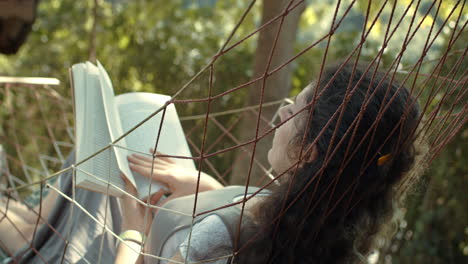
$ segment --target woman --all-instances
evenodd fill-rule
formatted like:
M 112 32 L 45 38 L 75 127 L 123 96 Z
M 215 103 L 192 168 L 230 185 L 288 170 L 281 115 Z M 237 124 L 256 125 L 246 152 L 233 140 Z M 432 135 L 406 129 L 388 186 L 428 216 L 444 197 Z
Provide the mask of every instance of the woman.
M 265 196 L 249 199 L 253 204 L 246 205 L 246 210 L 238 237 L 230 230 L 229 223 L 221 213 L 218 218 L 212 214 L 194 224 L 191 238 L 188 234 L 180 247 L 176 246 L 169 262 L 202 261 L 214 258 L 222 258 L 208 263 L 228 263 L 222 257 L 234 252 L 235 263 L 358 263 L 371 251 L 374 237 L 383 225 L 392 215 L 394 201 L 403 194 L 398 187 L 403 181 L 414 161 L 414 132 L 418 123 L 419 113 L 418 106 L 407 90 L 394 81 L 380 73 L 375 74 L 373 69 L 344 65 L 326 69 L 318 84 L 312 83 L 297 96 L 294 103 L 280 109 L 280 116 L 283 123 L 276 131 L 272 147 L 268 154 L 268 159 L 274 169 L 280 176 L 281 185 Z M 167 183 L 174 199 L 195 191 L 196 179 L 174 167 L 170 159 L 155 159 L 154 164 L 155 171 L 151 171 L 153 160 L 138 156 L 129 157 L 133 170 L 159 181 Z M 132 229 L 141 231 L 145 222 L 145 211 L 133 199 L 124 198 L 122 230 Z M 134 263 L 142 247 L 139 239 L 130 239 L 118 246 L 116 263 Z M 203 175 L 200 190 L 221 189 L 221 185 L 208 176 Z M 158 222 L 163 214 L 160 209 L 148 230 L 151 237 L 162 224 Z M 143 251 L 149 254 L 154 253 L 154 246 L 147 246 Z M 168 201 L 167 206 L 180 200 L 189 199 L 185 197 Z M 220 236 L 224 238 L 213 245 L 212 240 Z M 156 202 L 163 193 L 158 193 L 151 202 Z M 197 241 L 191 246 L 189 241 L 194 235 Z M 155 258 L 145 258 L 145 262 L 157 262 Z M 148 242 L 160 239 L 152 237 Z M 243 188 L 237 193 L 244 195 Z M 240 214 L 230 216 L 238 219 Z M 219 226 L 225 225 L 224 232 Z M 198 199 L 203 200 L 202 193 Z

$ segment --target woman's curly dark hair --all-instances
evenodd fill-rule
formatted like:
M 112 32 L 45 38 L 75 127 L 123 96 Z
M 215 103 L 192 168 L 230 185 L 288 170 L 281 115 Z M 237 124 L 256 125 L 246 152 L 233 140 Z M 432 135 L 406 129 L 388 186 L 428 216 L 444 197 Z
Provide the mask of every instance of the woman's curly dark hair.
M 395 186 L 402 181 L 414 162 L 414 133 L 419 119 L 419 106 L 407 90 L 389 77 L 362 66 L 355 68 L 351 65 L 336 65 L 325 70 L 320 81 L 308 96 L 309 107 L 303 112 L 297 137 L 291 141 L 291 146 L 310 146 L 314 142 L 318 157 L 311 161 L 302 161 L 285 176 L 289 179 L 279 187 L 259 205 L 253 222 L 242 227 L 240 250 L 236 256 L 237 263 L 357 263 L 370 252 L 374 238 L 384 222 L 393 214 L 393 202 L 398 194 L 395 190 Z M 388 160 L 379 165 L 379 158 L 390 153 Z M 340 112 L 340 104 L 346 106 Z

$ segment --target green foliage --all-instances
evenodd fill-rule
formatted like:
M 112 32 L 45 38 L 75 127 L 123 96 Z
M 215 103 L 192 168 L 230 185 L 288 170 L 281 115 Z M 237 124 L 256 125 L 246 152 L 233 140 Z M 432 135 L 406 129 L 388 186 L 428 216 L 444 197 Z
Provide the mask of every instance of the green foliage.
M 212 59 L 227 38 L 248 5 L 250 1 L 185 1 L 181 0 L 167 1 L 138 0 L 134 1 L 101 1 L 96 34 L 96 56 L 109 72 L 117 93 L 136 91 L 156 92 L 173 95 Z M 468 175 L 466 162 L 468 133 L 465 126 L 462 131 L 442 153 L 424 177 L 422 190 L 410 200 L 406 209 L 406 228 L 399 231 L 400 236 L 392 240 L 392 248 L 386 250 L 394 263 L 464 263 L 468 254 L 467 223 L 468 202 L 464 190 Z M 0 55 L 0 75 L 57 77 L 63 83 L 56 91 L 65 99 L 54 105 L 42 105 L 51 117 L 62 111 L 55 106 L 71 98 L 67 70 L 72 64 L 87 60 L 92 24 L 92 1 L 74 1 L 42 0 L 39 6 L 38 18 L 26 43 L 17 55 L 8 57 Z M 371 30 L 361 49 L 361 60 L 371 61 L 382 47 L 387 30 L 392 33 L 397 21 L 411 1 L 359 1 L 332 36 L 326 58 L 327 63 L 347 57 L 360 42 L 362 29 Z M 421 22 L 421 30 L 415 34 L 397 67 L 408 71 L 420 55 L 429 35 L 434 36 L 436 29 L 429 34 L 433 22 L 438 30 L 457 1 L 442 1 L 440 13 L 436 16 L 436 4 L 430 9 L 432 1 L 424 0 L 419 9 L 410 8 L 383 53 L 381 64 L 385 68 L 390 67 L 400 51 L 407 32 Z M 250 80 L 256 41 L 256 35 L 217 59 L 214 67 L 212 95 L 216 95 Z M 301 21 L 295 49 L 298 54 L 329 32 L 337 1 L 310 1 Z M 21 118 L 3 106 L 7 97 L 5 93 L 0 93 L 0 122 L 15 122 L 18 127 L 20 140 L 29 138 L 27 134 L 47 134 L 45 128 L 35 128 L 29 120 L 40 120 L 39 105 L 28 103 L 34 101 L 34 97 L 18 92 L 15 96 L 17 110 L 27 114 Z M 306 84 L 317 78 L 328 40 L 324 40 L 293 61 L 292 95 L 297 94 Z M 447 46 L 457 16 L 463 11 L 459 5 L 427 54 L 427 60 L 439 58 Z M 248 91 L 241 89 L 212 102 L 211 113 L 242 107 Z M 180 94 L 178 99 L 207 98 L 209 88 L 209 69 Z M 228 45 L 232 45 L 253 31 L 260 21 L 259 5 L 256 4 Z M 185 131 L 193 129 L 193 146 L 201 146 L 204 119 L 184 121 Z M 206 113 L 207 103 L 177 104 L 177 108 L 181 117 Z M 230 152 L 209 159 L 221 173 L 230 167 L 233 158 Z M 40 150 L 53 152 L 44 142 L 38 144 L 27 141 L 23 146 L 29 160 Z M 224 133 L 210 120 L 207 135 L 209 143 L 214 141 Z M 236 122 L 236 117 L 224 116 L 216 119 L 226 127 Z M 352 1 L 342 1 L 337 18 L 337 22 Z M 424 89 L 434 83 L 416 87 L 423 90 L 421 101 L 427 100 L 432 95 Z M 452 50 L 466 49 L 466 33 Z M 420 71 L 427 73 L 434 67 L 435 63 L 425 63 Z M 235 144 L 225 139 L 217 151 Z M 368 3 L 372 3 L 368 21 L 364 21 Z M 451 56 L 445 64 L 451 67 L 458 56 Z M 440 109 L 445 113 L 450 110 L 450 100 Z M 380 16 L 372 26 L 380 7 L 386 3 Z M 389 18 L 395 2 L 397 5 L 393 21 Z M 435 95 L 433 104 L 437 104 L 443 97 Z M 57 131 L 59 137 L 66 138 L 66 131 Z M 1 131 L 3 139 L 14 136 Z M 216 173 L 213 169 L 204 165 L 208 173 Z M 416 15 L 414 24 L 410 27 L 412 15 Z M 449 70 L 446 66 L 440 74 L 445 75 Z M 467 68 L 465 61 L 459 76 Z M 459 25 L 466 22 L 466 13 Z M 428 9 L 429 16 L 422 18 Z M 63 107 L 70 111 L 70 104 Z M 405 78 L 404 73 L 397 78 Z
M 388 252 L 395 263 L 465 263 L 468 259 L 468 199 L 465 186 L 468 181 L 467 155 L 468 151 L 468 129 L 465 122 L 460 131 L 440 153 L 426 173 L 422 177 L 421 183 L 410 197 L 406 207 L 405 225 L 401 228 L 393 239 Z M 426 141 L 430 144 L 435 141 L 439 141 L 450 134 L 444 130 L 454 125 L 455 118 L 466 108 L 466 104 L 457 102 L 456 96 L 466 91 L 466 87 L 453 81 L 436 79 L 426 84 L 422 95 L 424 100 L 433 100 L 428 105 L 429 112 L 437 110 L 436 106 L 440 105 L 439 112 L 441 117 L 450 115 L 454 118 L 448 118 L 445 124 L 434 128 L 427 134 Z M 439 74 L 443 76 L 449 76 L 457 80 L 464 78 L 464 69 L 468 67 L 468 62 L 462 59 L 458 71 L 453 71 L 452 67 L 461 59 L 457 56 L 448 56 L 444 62 Z M 464 49 L 467 38 L 466 33 L 453 45 L 452 51 L 459 51 Z M 442 96 L 443 90 L 453 92 L 446 97 Z M 442 89 L 437 93 L 429 92 L 434 88 Z M 449 43 L 445 43 L 442 52 L 447 49 Z M 461 102 L 466 102 L 466 96 L 461 97 Z M 448 34 L 444 37 L 449 38 Z

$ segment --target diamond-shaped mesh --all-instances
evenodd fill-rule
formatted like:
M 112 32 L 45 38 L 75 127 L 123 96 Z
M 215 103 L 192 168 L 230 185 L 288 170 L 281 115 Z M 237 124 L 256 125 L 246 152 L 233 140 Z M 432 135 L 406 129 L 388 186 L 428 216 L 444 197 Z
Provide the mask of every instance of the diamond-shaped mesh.
M 1 159 L 1 177 L 2 221 L 10 226 L 12 239 L 24 239 L 28 247 L 43 260 L 47 259 L 43 252 L 31 242 L 41 225 L 47 225 L 54 230 L 54 223 L 37 216 L 44 208 L 43 199 L 51 194 L 64 197 L 76 210 L 88 216 L 90 221 L 101 221 L 99 232 L 119 236 L 106 221 L 114 216 L 106 210 L 103 220 L 97 218 L 87 209 L 88 205 L 77 202 L 74 197 L 61 192 L 55 182 L 67 171 L 74 171 L 76 167 L 66 164 L 67 156 L 73 152 L 74 142 L 72 99 L 63 97 L 55 91 L 56 84 L 41 84 L 44 80 L 36 80 L 34 84 L 21 80 L 4 79 L 0 84 L 0 95 L 2 102 L 0 121 L 1 125 L 0 142 L 2 146 Z M 462 41 L 467 21 L 463 1 L 457 1 L 449 16 L 444 18 L 437 16 L 441 5 L 436 1 L 424 9 L 412 1 L 402 15 L 392 17 L 392 22 L 385 26 L 385 38 L 366 70 L 372 76 L 376 68 L 390 80 L 398 79 L 419 102 L 422 114 L 411 136 L 401 139 L 410 141 L 414 134 L 418 139 L 417 143 L 425 146 L 418 158 L 417 167 L 423 170 L 428 167 L 450 140 L 464 129 L 467 117 L 466 92 L 467 77 L 466 70 L 466 48 L 455 50 L 455 43 Z M 217 60 L 246 39 L 271 26 L 273 22 L 280 21 L 275 42 L 279 39 L 284 18 L 304 1 L 291 1 L 290 5 L 279 15 L 237 43 L 231 43 L 229 38 L 211 61 L 193 79 L 172 96 L 170 103 L 178 109 L 189 107 L 204 109 L 204 114 L 180 117 L 193 158 L 198 168 L 211 175 L 224 185 L 230 184 L 230 176 L 235 166 L 234 157 L 249 165 L 246 174 L 246 179 L 255 178 L 248 184 L 266 188 L 279 184 L 284 177 L 294 177 L 300 163 L 293 164 L 287 172 L 274 174 L 270 165 L 258 158 L 268 154 L 256 152 L 256 143 L 272 134 L 289 120 L 280 120 L 277 114 L 272 117 L 264 117 L 261 112 L 268 108 L 278 109 L 292 102 L 289 98 L 273 102 L 265 102 L 262 97 L 259 104 L 243 108 L 212 112 L 210 107 L 223 97 L 242 89 L 254 89 L 252 84 L 258 84 L 262 96 L 266 88 L 266 80 L 310 50 L 319 48 L 325 51 L 315 80 L 321 80 L 324 68 L 328 65 L 327 54 L 333 44 L 334 33 L 344 26 L 342 22 L 350 10 L 356 7 L 355 1 L 338 2 L 331 27 L 326 34 L 314 40 L 305 48 L 279 65 L 273 66 L 267 62 L 264 74 L 236 87 L 229 87 L 221 94 L 212 94 Z M 354 46 L 341 62 L 355 67 L 362 56 L 362 49 L 368 39 L 372 27 L 377 23 L 380 13 L 371 16 L 367 12 L 366 25 L 362 32 L 362 41 Z M 413 65 L 402 68 L 400 63 L 413 38 L 423 34 L 428 37 Z M 203 74 L 208 74 L 207 97 L 187 98 L 183 94 L 190 88 L 190 84 Z M 100 254 L 97 259 L 91 259 L 72 244 L 67 236 L 74 233 L 56 234 L 65 246 L 64 253 L 54 252 L 66 256 L 65 250 L 75 250 L 86 262 L 93 263 L 110 261 Z M 439 58 L 427 58 L 427 52 L 444 31 L 451 36 L 448 45 L 442 48 Z M 401 50 L 388 67 L 383 68 L 380 63 L 387 47 Z M 241 121 L 251 117 L 250 129 L 255 132 L 250 138 L 240 138 L 238 131 L 246 124 Z M 32 214 L 33 222 L 22 222 L 17 219 L 19 214 L 13 208 L 22 208 Z M 428 32 L 420 30 L 429 12 L 435 12 L 435 19 Z M 396 30 L 408 31 L 401 43 L 390 42 Z M 368 151 L 362 165 L 363 170 L 370 166 L 370 161 L 380 154 Z M 417 173 L 399 183 L 401 193 L 406 190 L 406 182 L 417 181 Z M 353 158 L 353 149 L 347 149 L 341 169 L 346 167 L 346 161 Z M 330 149 L 326 149 L 327 161 L 340 146 L 332 143 Z M 311 200 L 304 208 L 304 215 L 310 213 L 316 202 Z M 416 9 L 424 17 L 418 21 L 411 20 Z M 375 130 L 371 130 L 364 138 L 371 141 L 376 137 Z M 158 255 L 153 252 L 140 252 L 140 254 L 158 259 Z M 142 202 L 147 211 L 159 207 Z M 326 214 L 335 210 L 335 204 L 328 204 Z M 283 210 L 275 219 L 271 219 L 273 225 L 285 214 Z M 232 251 L 228 258 L 247 246 L 243 245 Z M 312 102 L 300 110 L 308 114 Z M 394 5 L 388 0 L 382 2 L 381 7 Z M 24 128 L 26 122 L 28 126 L 27 131 L 18 129 L 18 123 Z M 112 203 L 114 198 L 106 196 L 105 203 Z M 278 201 L 278 206 L 288 207 L 285 201 Z M 211 212 L 197 212 L 193 217 L 207 214 Z M 301 145 L 299 153 L 306 152 L 306 146 Z M 343 135 L 337 135 L 334 143 L 338 143 Z M 274 49 L 270 52 L 270 61 L 275 56 Z M 352 123 L 347 133 L 354 133 Z M 388 131 L 389 136 L 399 133 L 395 131 Z M 378 111 L 385 112 L 386 104 Z M 350 211 L 356 204 L 348 204 Z M 12 257 L 15 252 L 5 252 Z M 455 21 L 448 27 L 448 20 Z M 238 204 L 233 202 L 222 207 Z M 261 174 L 254 178 L 253 172 Z M 329 193 L 334 191 L 331 183 Z M 337 117 L 342 112 L 338 108 Z M 463 6 L 461 10 L 457 9 L 458 5 Z M 406 22 L 405 27 L 399 24 Z M 68 221 L 74 222 L 71 216 Z M 395 46 L 386 47 L 390 43 Z M 354 183 L 350 182 L 350 190 Z M 296 201 L 287 201 L 292 204 Z

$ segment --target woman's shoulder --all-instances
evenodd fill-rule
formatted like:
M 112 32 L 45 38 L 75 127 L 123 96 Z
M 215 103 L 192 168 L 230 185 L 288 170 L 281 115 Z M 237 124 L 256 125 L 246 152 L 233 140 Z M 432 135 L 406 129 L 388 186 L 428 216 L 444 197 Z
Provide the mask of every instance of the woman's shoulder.
M 182 257 L 184 258 L 188 255 L 188 261 L 192 262 L 213 259 L 217 258 L 218 260 L 206 263 L 217 264 L 225 263 L 230 254 L 232 254 L 232 242 L 227 228 L 220 216 L 213 214 L 206 217 L 198 223 L 194 225 L 191 234 L 189 234 L 179 248 Z

